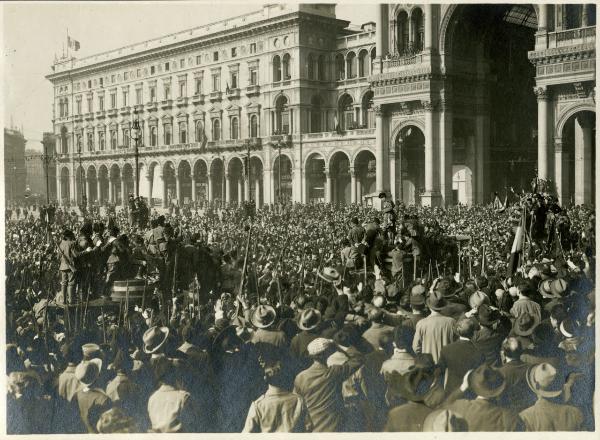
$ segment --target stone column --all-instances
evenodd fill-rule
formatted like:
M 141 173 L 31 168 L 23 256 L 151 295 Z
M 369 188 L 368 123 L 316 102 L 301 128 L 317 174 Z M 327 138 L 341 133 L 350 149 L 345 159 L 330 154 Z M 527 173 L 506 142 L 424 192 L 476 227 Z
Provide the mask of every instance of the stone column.
M 351 189 L 351 203 L 353 204 L 357 203 L 357 186 L 356 171 L 354 167 L 350 167 L 350 175 L 351 181 L 350 185 Z
M 423 5 L 424 11 L 424 40 L 423 44 L 424 46 L 424 50 L 430 50 L 434 47 L 433 34 L 433 24 L 434 26 L 432 15 L 432 3 L 427 3 Z
M 167 209 L 168 205 L 168 199 L 167 201 L 168 195 L 166 181 L 165 177 L 163 173 L 162 172 L 159 176 L 161 182 L 162 192 L 162 207 Z
M 213 187 L 212 181 L 212 177 L 210 173 L 208 173 L 207 176 L 207 200 L 208 202 L 212 202 L 214 198 L 213 193 L 212 187 Z
M 332 201 L 331 192 L 332 194 L 332 185 L 331 178 L 329 170 L 326 170 L 325 173 L 326 181 L 325 179 L 325 184 L 324 193 L 325 203 L 331 203 Z
M 548 4 L 539 4 L 538 7 L 538 15 L 537 19 L 538 23 L 538 31 L 547 31 L 548 27 Z
M 61 174 L 59 170 L 57 170 L 56 175 L 56 198 L 59 206 L 62 206 L 62 183 Z
M 443 101 L 440 116 L 440 133 L 439 140 L 440 150 L 439 154 L 440 160 L 440 190 L 444 205 L 449 206 L 452 202 L 452 176 L 453 154 L 452 146 L 453 134 L 453 116 L 451 107 L 447 101 Z
M 153 175 L 151 174 L 146 174 L 145 178 L 146 177 L 148 185 L 148 207 L 152 207 L 153 205 L 152 201 L 153 189 Z
M 575 204 L 589 204 L 593 202 L 592 197 L 592 168 L 594 165 L 592 162 L 592 126 L 593 122 L 587 114 L 578 114 L 575 120 Z
M 397 199 L 399 193 L 398 184 L 400 180 L 398 170 L 400 162 L 399 159 L 399 151 L 401 147 L 401 144 L 396 144 L 394 141 L 394 145 L 390 144 L 389 158 L 390 180 L 390 190 L 393 200 Z
M 384 110 L 382 106 L 376 106 L 374 109 L 376 117 L 375 128 L 376 143 L 375 147 L 376 165 L 376 191 L 380 192 L 386 190 L 386 185 L 384 181 L 384 143 L 385 129 L 384 125 L 387 124 L 387 119 L 384 114 Z
M 560 205 L 566 206 L 570 200 L 570 190 L 569 183 L 570 179 L 569 158 L 569 153 L 563 150 L 562 138 L 557 138 L 554 140 L 555 144 L 555 183 Z
M 438 206 L 440 202 L 439 186 L 435 184 L 440 181 L 436 176 L 439 172 L 437 165 L 434 135 L 434 107 L 432 103 L 428 101 L 422 102 L 425 113 L 425 131 L 424 135 L 425 139 L 425 193 L 421 196 L 422 206 Z
M 273 204 L 273 197 L 272 193 L 273 185 L 273 170 L 269 168 L 268 169 L 264 169 L 263 174 L 263 204 Z
M 114 190 L 112 178 L 108 177 L 108 203 L 112 203 L 113 202 L 114 194 Z
M 382 58 L 389 52 L 388 47 L 388 4 L 377 4 L 376 25 L 376 57 L 374 73 L 381 73 Z
M 77 169 L 74 165 L 71 170 L 70 178 L 71 180 L 69 188 L 70 189 L 69 194 L 70 201 L 73 200 L 77 200 L 77 196 L 79 189 L 77 185 L 77 171 L 74 171 Z
M 548 137 L 549 126 L 548 122 L 550 102 L 550 98 L 548 89 L 544 87 L 538 87 L 534 89 L 534 91 L 537 97 L 538 107 L 538 177 L 541 179 L 547 179 L 550 177 L 549 170 L 549 152 Z
M 97 176 L 96 181 L 96 189 L 97 199 L 99 204 L 102 204 L 101 184 L 101 180 L 99 176 Z
M 92 183 L 91 179 L 90 179 L 86 177 L 86 183 L 85 188 L 87 204 L 89 207 L 92 203 L 91 194 L 91 187 Z
M 257 209 L 260 208 L 260 177 L 257 177 L 255 181 L 255 204 Z
M 194 174 L 192 172 L 191 179 L 191 194 L 192 202 L 196 202 L 197 201 L 196 182 L 196 178 Z
M 127 195 L 126 181 L 123 175 L 121 175 L 121 203 L 123 207 L 126 207 L 127 205 L 127 201 L 128 199 L 126 193 Z
M 248 172 L 245 172 L 244 178 L 245 176 L 244 183 L 244 199 L 249 202 L 251 200 L 250 193 L 250 177 Z
M 182 206 L 181 197 L 182 193 L 181 192 L 181 177 L 179 173 L 177 172 L 175 173 L 176 189 L 177 206 Z
M 362 185 L 360 181 L 360 179 L 356 179 L 356 193 L 357 203 L 362 204 Z
M 230 204 L 231 198 L 232 185 L 231 184 L 231 177 L 229 173 L 226 173 L 225 176 L 226 185 L 225 192 L 225 202 L 228 206 Z
M 293 151 L 294 151 L 292 159 L 293 169 L 292 176 L 293 188 L 292 193 L 293 201 L 300 203 L 308 201 L 308 195 L 306 187 L 306 183 L 305 172 L 303 164 L 303 157 L 301 148 L 299 144 L 294 144 Z
M 237 194 L 238 198 L 238 204 L 241 204 L 243 201 L 243 190 L 242 179 L 241 177 L 237 179 L 237 186 L 238 190 Z

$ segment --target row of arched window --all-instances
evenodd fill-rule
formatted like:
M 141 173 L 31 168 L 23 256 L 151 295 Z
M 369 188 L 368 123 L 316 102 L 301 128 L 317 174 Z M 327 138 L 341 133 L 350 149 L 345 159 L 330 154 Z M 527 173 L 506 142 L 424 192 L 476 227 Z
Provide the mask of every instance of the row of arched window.
M 69 102 L 68 98 L 62 98 L 60 99 L 59 100 L 59 117 L 68 117 L 69 115 Z
M 277 82 L 284 81 L 291 79 L 291 56 L 287 53 L 282 56 L 276 55 L 273 59 L 272 65 L 273 67 L 273 82 Z
M 352 51 L 348 52 L 345 56 L 340 53 L 337 54 L 335 59 L 336 73 L 336 79 L 341 80 L 359 78 L 363 78 L 371 74 L 373 62 L 376 56 L 376 50 L 374 47 L 370 52 L 366 49 L 361 50 L 358 54 L 358 56 Z
M 394 47 L 398 54 L 402 56 L 407 56 L 422 52 L 424 43 L 424 16 L 423 11 L 417 7 L 409 11 L 401 10 L 397 15 L 393 25 L 395 28 L 392 33 L 395 39 Z

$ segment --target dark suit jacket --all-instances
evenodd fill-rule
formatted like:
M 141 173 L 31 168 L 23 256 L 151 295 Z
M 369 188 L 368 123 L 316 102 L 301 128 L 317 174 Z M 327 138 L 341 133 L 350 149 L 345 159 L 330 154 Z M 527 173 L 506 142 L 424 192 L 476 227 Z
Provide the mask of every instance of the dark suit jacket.
M 501 366 L 499 370 L 506 380 L 506 387 L 502 395 L 499 400 L 499 404 L 505 407 L 510 408 L 518 412 L 522 411 L 535 403 L 536 397 L 527 384 L 526 375 L 527 369 L 531 366 L 519 360 L 515 360 Z
M 477 349 L 473 342 L 465 340 L 459 340 L 443 347 L 441 351 L 440 358 L 438 363 L 447 370 L 447 379 L 445 388 L 448 394 L 458 388 L 459 388 L 467 371 L 474 369 L 485 362 L 485 358 L 481 351 Z

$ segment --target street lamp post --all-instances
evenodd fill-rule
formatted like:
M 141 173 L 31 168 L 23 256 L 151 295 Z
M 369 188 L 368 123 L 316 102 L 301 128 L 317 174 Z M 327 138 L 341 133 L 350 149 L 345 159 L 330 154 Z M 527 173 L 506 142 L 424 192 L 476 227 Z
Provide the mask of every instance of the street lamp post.
M 50 202 L 49 185 L 49 163 L 55 159 L 53 155 L 49 155 L 47 149 L 47 141 L 42 141 L 44 152 L 41 157 L 44 164 L 45 177 L 46 183 L 46 197 L 48 206 Z M 58 194 L 57 197 L 58 199 Z
M 131 133 L 131 137 L 134 141 L 134 148 L 135 170 L 135 194 L 136 198 L 139 198 L 139 147 L 138 143 L 141 138 L 141 129 L 139 123 L 139 118 L 136 111 L 136 119 L 134 120 L 132 129 Z
M 221 205 L 222 209 L 226 208 L 225 207 L 225 195 L 226 187 L 225 189 L 226 181 L 225 174 L 226 170 L 225 165 L 225 159 L 224 155 L 220 158 L 222 158 L 223 171 L 222 178 Z

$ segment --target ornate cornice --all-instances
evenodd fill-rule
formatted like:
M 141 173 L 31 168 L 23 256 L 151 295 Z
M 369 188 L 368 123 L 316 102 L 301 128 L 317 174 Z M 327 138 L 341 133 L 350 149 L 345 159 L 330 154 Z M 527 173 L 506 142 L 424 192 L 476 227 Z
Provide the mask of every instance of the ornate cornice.
M 536 95 L 537 99 L 541 101 L 544 100 L 549 100 L 550 98 L 550 91 L 545 87 L 535 87 L 534 90 L 534 94 Z
M 528 57 L 531 63 L 535 65 L 544 64 L 552 64 L 567 61 L 589 59 L 595 57 L 595 43 L 590 43 L 588 44 L 583 44 L 575 46 L 548 49 L 537 51 L 531 51 L 528 53 Z

